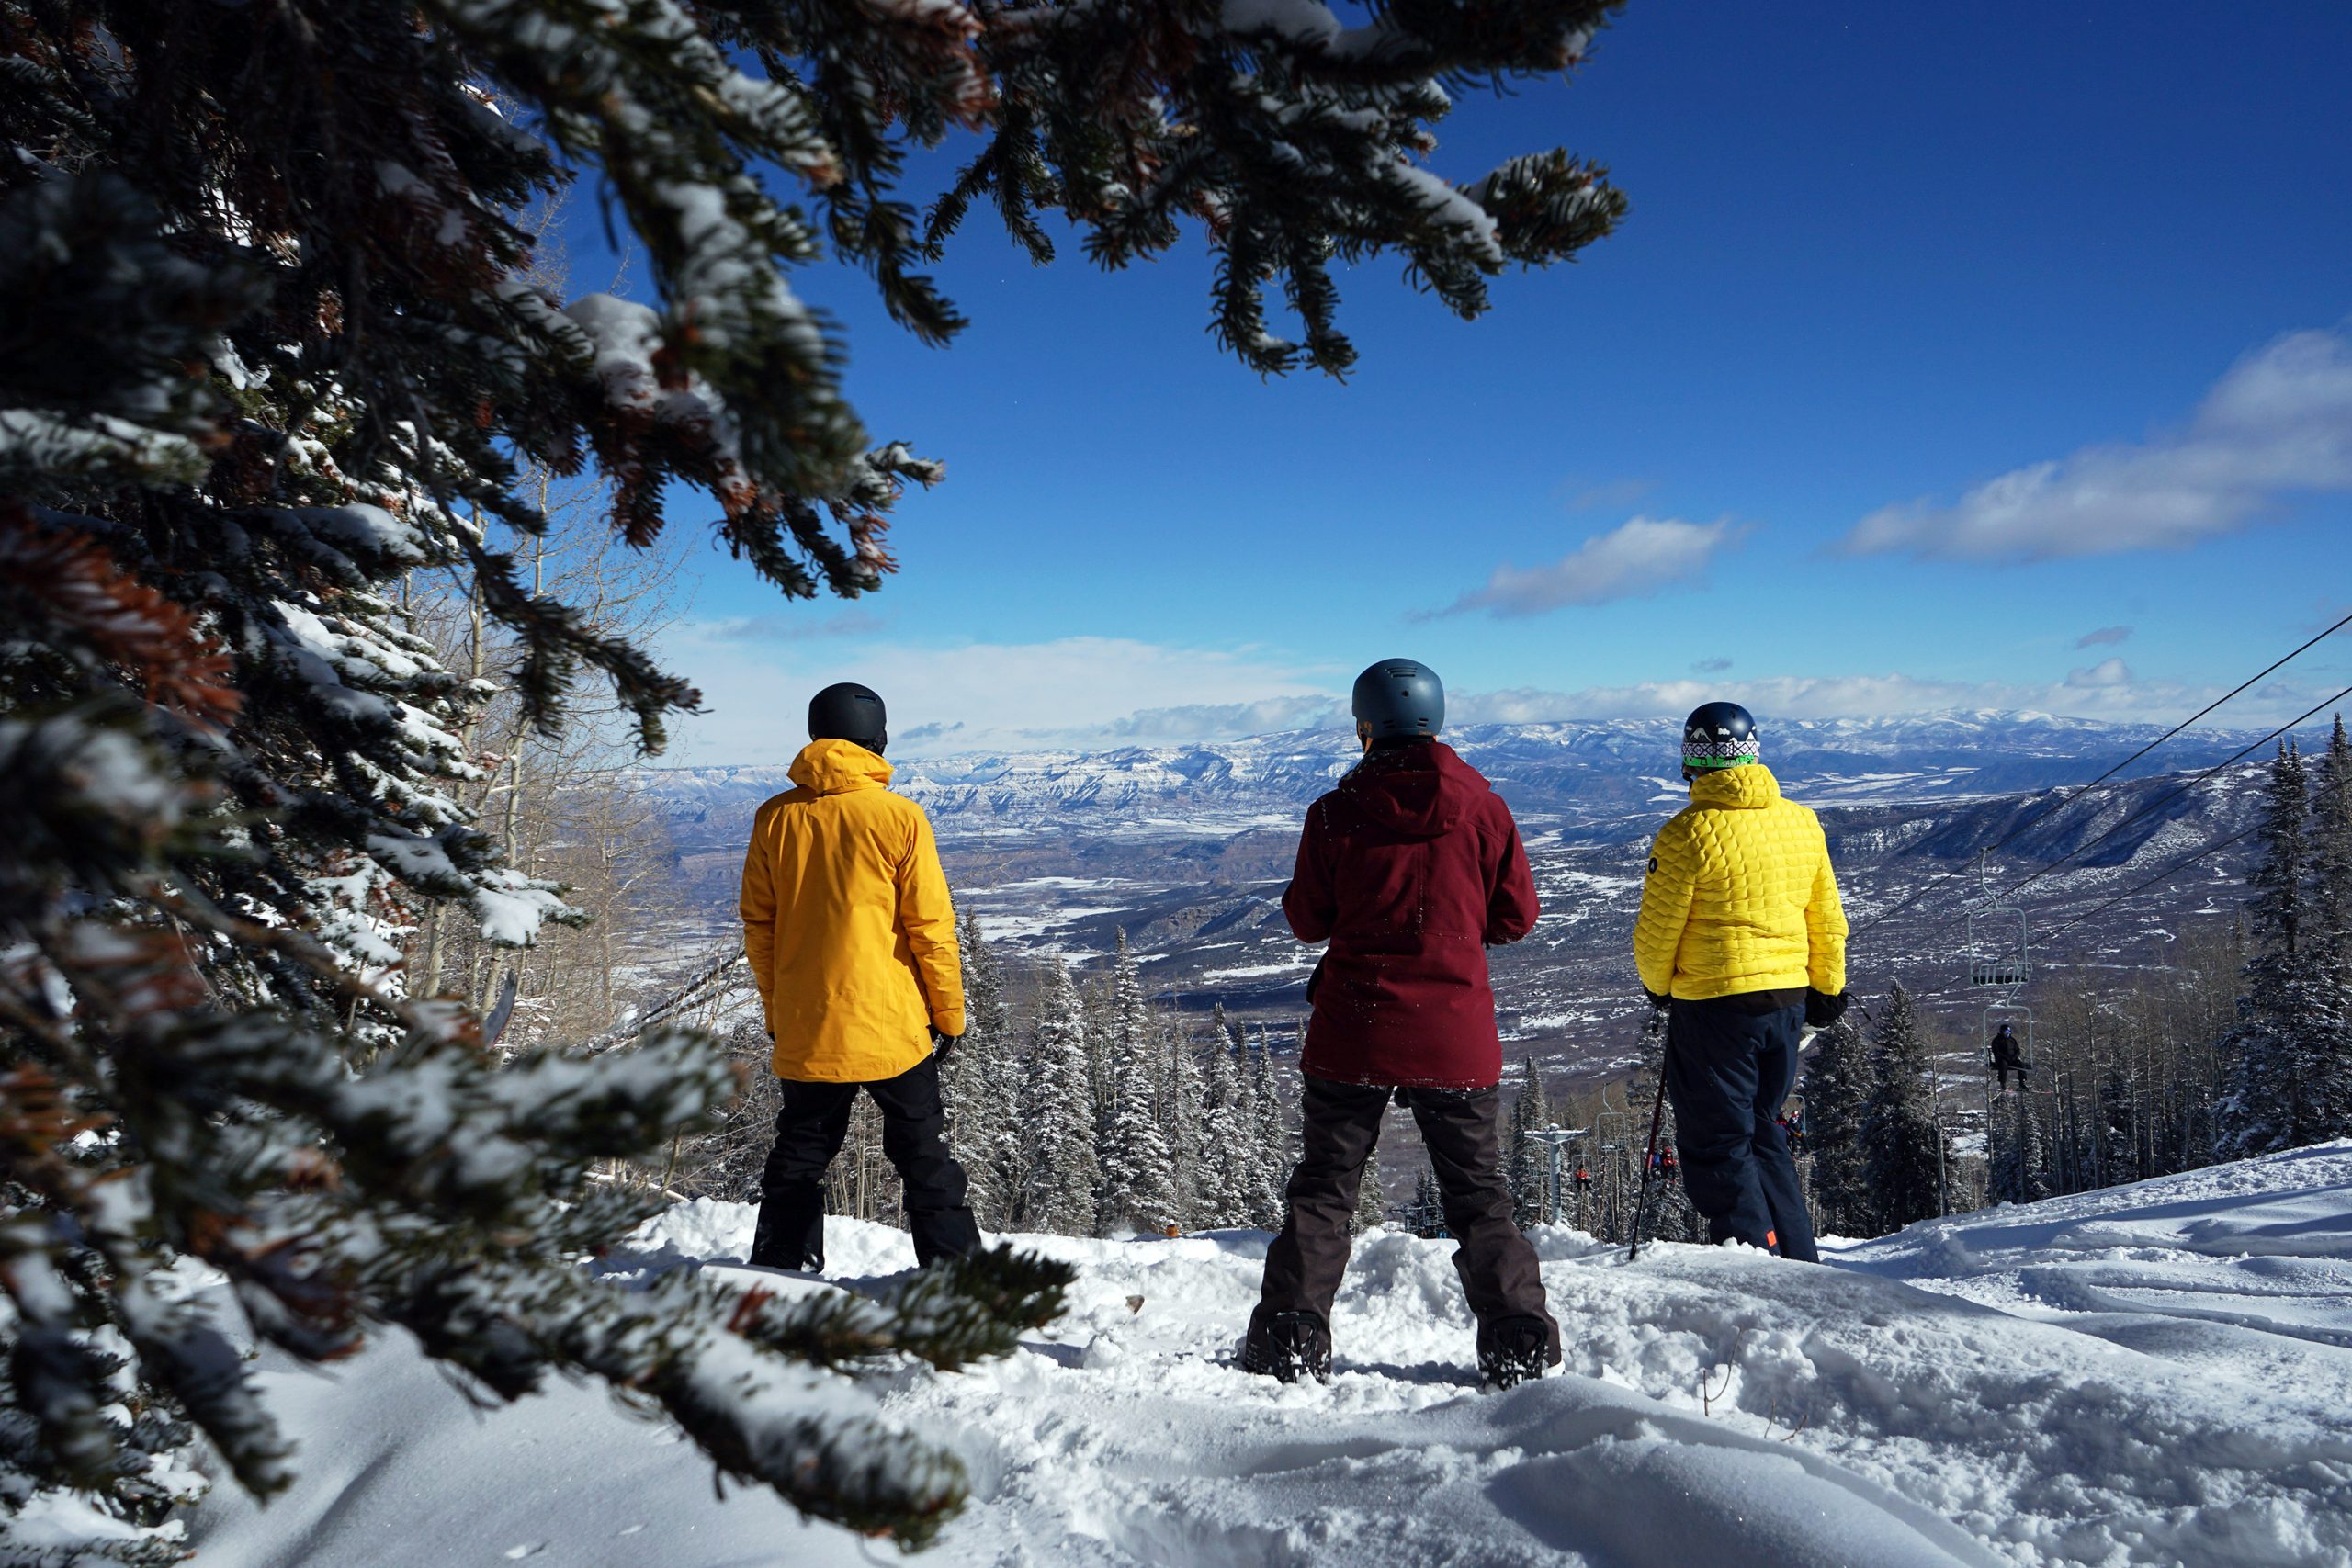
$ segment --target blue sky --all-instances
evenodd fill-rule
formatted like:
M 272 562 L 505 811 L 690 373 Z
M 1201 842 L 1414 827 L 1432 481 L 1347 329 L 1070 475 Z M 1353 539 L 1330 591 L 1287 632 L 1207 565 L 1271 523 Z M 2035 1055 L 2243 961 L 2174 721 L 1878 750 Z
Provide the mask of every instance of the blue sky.
M 1461 98 L 1431 165 L 1466 180 L 1510 153 L 1559 143 L 1607 164 L 1633 203 L 1623 230 L 1573 265 L 1498 280 L 1490 314 L 1464 324 L 1375 261 L 1341 278 L 1358 372 L 1261 383 L 1208 338 L 1204 253 L 1104 276 L 1077 254 L 1035 270 L 977 217 L 940 276 L 974 323 L 950 350 L 927 350 L 888 323 L 855 274 L 817 267 L 793 281 L 846 331 L 850 389 L 876 438 L 902 437 L 947 463 L 946 484 L 905 501 L 891 543 L 905 570 L 856 604 L 784 604 L 740 565 L 699 549 L 692 605 L 663 648 L 713 709 L 678 727 L 677 762 L 781 761 L 797 747 L 805 693 L 835 678 L 881 688 L 906 750 L 1182 739 L 1317 721 L 1365 662 L 1402 652 L 1439 669 L 1463 718 L 1676 714 L 1706 695 L 1745 699 L 1764 716 L 1983 705 L 2172 719 L 2352 606 L 2352 150 L 2342 85 L 2352 73 L 2352 7 L 2300 4 L 2214 11 L 2059 3 L 2001 9 L 1635 0 L 1573 84 Z M 2352 631 L 2222 717 L 2277 719 L 2352 680 Z M 594 220 L 575 225 L 575 277 L 597 274 Z M 710 505 L 681 495 L 673 525 L 705 538 Z

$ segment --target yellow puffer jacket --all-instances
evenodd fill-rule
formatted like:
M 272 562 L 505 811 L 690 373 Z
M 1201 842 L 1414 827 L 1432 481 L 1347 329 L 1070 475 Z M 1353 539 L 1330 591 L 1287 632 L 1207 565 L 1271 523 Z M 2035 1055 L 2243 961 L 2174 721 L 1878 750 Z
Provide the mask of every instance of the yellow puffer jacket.
M 1651 992 L 1693 1001 L 1761 990 L 1812 988 L 1832 995 L 1844 991 L 1847 925 L 1822 829 L 1813 810 L 1782 798 L 1776 778 L 1760 763 L 1750 763 L 1699 775 L 1690 785 L 1691 804 L 1663 827 L 1654 845 L 1634 941 L 1642 984 Z
M 743 871 L 740 903 L 749 962 L 775 1043 L 772 1063 L 778 1077 L 812 1082 L 870 1082 L 894 1077 L 916 1066 L 931 1050 L 929 1029 L 959 1035 L 965 1028 L 960 958 L 950 897 L 930 825 L 921 807 L 887 790 L 893 770 L 881 757 L 849 741 L 820 739 L 805 748 L 789 771 L 796 787 L 759 808 Z

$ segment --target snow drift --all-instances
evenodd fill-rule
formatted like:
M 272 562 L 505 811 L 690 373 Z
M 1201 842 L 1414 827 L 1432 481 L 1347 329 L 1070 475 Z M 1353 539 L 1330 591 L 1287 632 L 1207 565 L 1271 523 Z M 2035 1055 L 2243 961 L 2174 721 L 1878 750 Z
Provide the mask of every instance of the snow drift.
M 1329 1386 L 1281 1387 L 1230 1366 L 1267 1238 L 1250 1231 L 1135 1242 L 1021 1238 L 1081 1270 L 1067 1318 L 1010 1359 L 956 1376 L 902 1373 L 883 1386 L 891 1411 L 954 1446 L 972 1471 L 975 1500 L 934 1553 L 953 1564 L 1577 1564 L 1686 1568 L 1693 1561 L 1804 1567 L 2022 1563 L 2344 1564 L 2352 1562 L 2352 1142 L 2058 1200 L 1928 1222 L 1806 1269 L 1744 1250 L 1660 1245 L 1636 1263 L 1564 1227 L 1536 1235 L 1569 1353 L 1562 1375 L 1497 1396 L 1471 1388 L 1472 1335 L 1444 1244 L 1385 1231 L 1362 1241 L 1335 1314 L 1338 1373 Z M 837 1529 L 804 1525 L 764 1492 L 715 1495 L 707 1464 L 671 1430 L 629 1419 L 599 1394 L 564 1387 L 510 1409 L 478 1412 L 404 1345 L 383 1344 L 338 1371 L 270 1370 L 268 1397 L 304 1438 L 300 1486 L 267 1511 L 222 1493 L 195 1520 L 200 1563 L 239 1568 L 521 1562 L 673 1568 L 872 1562 L 881 1551 Z M 604 1267 L 616 1289 L 684 1267 L 779 1284 L 733 1264 L 749 1243 L 751 1208 L 701 1201 L 669 1212 Z M 857 1289 L 912 1266 L 903 1233 L 835 1220 L 829 1243 L 842 1281 Z

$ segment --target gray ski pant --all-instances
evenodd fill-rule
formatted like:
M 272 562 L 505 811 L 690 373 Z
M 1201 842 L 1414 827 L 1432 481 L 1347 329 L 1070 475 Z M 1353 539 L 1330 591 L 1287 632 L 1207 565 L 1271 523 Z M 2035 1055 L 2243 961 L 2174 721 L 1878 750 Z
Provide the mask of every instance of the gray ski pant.
M 1512 1197 L 1500 1166 L 1500 1089 L 1409 1089 L 1409 1107 L 1431 1157 L 1447 1228 L 1458 1244 L 1453 1261 L 1479 1329 L 1478 1347 L 1483 1357 L 1497 1328 L 1515 1319 L 1533 1319 L 1546 1325 L 1551 1364 L 1561 1361 L 1559 1328 L 1547 1308 L 1534 1249 L 1512 1220 Z M 1287 1186 L 1288 1212 L 1282 1230 L 1269 1247 L 1260 1304 L 1251 1317 L 1253 1335 L 1278 1312 L 1309 1312 L 1327 1325 L 1351 1250 L 1351 1227 L 1365 1168 L 1393 1091 L 1388 1087 L 1345 1084 L 1306 1076 L 1304 1081 L 1302 1156 Z

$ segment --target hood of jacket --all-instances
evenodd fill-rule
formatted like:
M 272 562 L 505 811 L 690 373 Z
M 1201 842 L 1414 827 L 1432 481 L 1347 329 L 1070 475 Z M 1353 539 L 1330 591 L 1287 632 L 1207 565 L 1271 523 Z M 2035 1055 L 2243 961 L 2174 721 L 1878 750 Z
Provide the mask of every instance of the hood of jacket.
M 1431 741 L 1374 750 L 1341 780 L 1337 789 L 1383 828 L 1415 837 L 1432 838 L 1447 833 L 1465 819 L 1476 798 L 1490 790 L 1487 780 L 1442 742 Z
M 893 766 L 877 754 L 853 742 L 838 739 L 814 740 L 802 750 L 787 773 L 794 784 L 823 795 L 887 785 L 894 773 Z
M 1782 797 L 1776 777 L 1761 762 L 1750 762 L 1731 768 L 1702 773 L 1690 784 L 1690 799 L 1693 806 L 1728 809 L 1760 809 L 1773 805 Z

